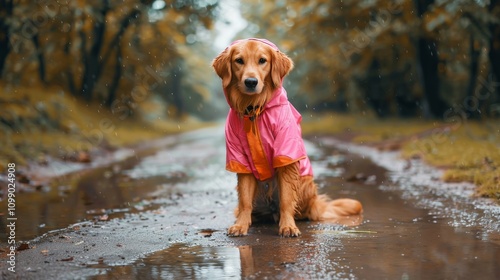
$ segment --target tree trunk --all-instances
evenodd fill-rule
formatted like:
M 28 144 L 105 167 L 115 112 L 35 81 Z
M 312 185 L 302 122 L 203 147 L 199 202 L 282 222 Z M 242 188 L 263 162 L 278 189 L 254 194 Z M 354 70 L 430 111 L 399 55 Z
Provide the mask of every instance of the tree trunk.
M 116 55 L 115 72 L 113 77 L 113 81 L 111 83 L 108 94 L 105 104 L 110 109 L 112 105 L 115 100 L 116 96 L 116 92 L 118 88 L 119 82 L 121 78 L 122 74 L 122 56 L 121 47 L 117 44 L 116 51 Z
M 67 84 L 68 88 L 72 95 L 77 95 L 77 88 L 75 82 L 74 75 L 72 69 L 73 66 L 72 63 L 66 63 L 65 66 L 65 71 L 63 74 L 67 81 Z M 71 45 L 72 39 L 68 32 L 65 36 L 66 37 L 66 41 L 63 49 L 65 55 L 69 62 L 70 60 L 71 62 Z
M 120 25 L 119 29 L 109 44 L 107 49 L 102 56 L 100 55 L 103 44 L 103 38 L 105 31 L 105 24 L 104 19 L 107 9 L 109 6 L 109 0 L 105 0 L 105 5 L 106 9 L 103 9 L 102 17 L 104 21 L 96 24 L 93 34 L 99 33 L 94 38 L 94 42 L 89 54 L 83 52 L 82 56 L 84 60 L 85 68 L 82 85 L 82 90 L 81 90 L 83 97 L 87 100 L 91 100 L 92 96 L 92 92 L 94 88 L 101 76 L 103 69 L 110 57 L 112 52 L 115 48 L 119 48 L 118 44 L 119 44 L 121 38 L 132 21 L 140 15 L 140 10 L 134 9 L 127 15 L 125 16 Z M 84 42 L 85 33 L 82 36 L 82 42 Z
M 420 103 L 420 97 L 416 97 L 412 92 L 411 85 L 408 81 L 407 77 L 413 70 L 411 64 L 407 64 L 402 71 L 395 73 L 391 79 L 391 80 L 395 81 L 395 97 L 397 108 L 398 117 L 405 118 L 410 118 L 417 117 L 419 112 L 419 108 L 418 104 Z
M 135 18 L 141 13 L 138 9 L 133 10 L 122 20 L 119 31 L 117 32 L 112 40 L 109 45 L 108 49 L 105 53 L 101 62 L 102 66 L 98 73 L 99 77 L 100 76 L 102 68 L 106 64 L 111 52 L 112 48 L 116 48 L 116 56 L 115 73 L 109 90 L 107 99 L 105 105 L 110 109 L 116 97 L 116 93 L 122 74 L 122 52 L 120 44 L 120 40 L 131 21 Z
M 470 36 L 470 56 L 471 58 L 469 66 L 469 81 L 467 89 L 466 95 L 472 103 L 470 104 L 465 104 L 466 108 L 469 118 L 473 118 L 475 119 L 480 118 L 479 110 L 480 106 L 478 99 L 474 99 L 476 86 L 476 82 L 478 77 L 478 70 L 479 65 L 480 49 L 475 46 L 476 42 L 472 34 Z M 478 100 L 477 102 L 472 100 Z
M 45 59 L 43 55 L 43 51 L 41 48 L 39 38 L 39 34 L 38 32 L 33 35 L 32 40 L 33 44 L 34 44 L 39 66 L 39 75 L 40 81 L 44 84 L 46 84 L 46 68 Z
M 389 103 L 386 97 L 386 94 L 381 81 L 382 77 L 381 76 L 380 62 L 375 58 L 368 69 L 368 74 L 365 81 L 365 98 L 369 104 L 375 112 L 379 118 L 383 118 L 389 116 Z
M 174 66 L 171 73 L 171 80 L 172 88 L 173 102 L 176 109 L 176 117 L 179 118 L 181 117 L 184 109 L 184 106 L 182 98 L 182 91 L 181 87 L 182 75 L 183 75 L 181 67 L 178 62 L 177 65 Z
M 0 0 L 0 79 L 2 78 L 2 74 L 5 67 L 6 60 L 8 55 L 10 51 L 10 29 L 8 21 L 12 15 L 13 11 L 13 0 Z
M 433 117 L 441 117 L 448 108 L 448 106 L 441 97 L 439 92 L 440 84 L 438 71 L 439 59 L 437 52 L 437 44 L 436 40 L 424 34 L 421 34 L 418 40 L 417 46 L 418 62 L 420 70 L 419 72 L 423 86 L 425 99 L 426 100 L 430 115 Z M 422 18 L 430 5 L 433 4 L 434 0 L 415 0 L 419 16 Z
M 489 29 L 490 27 L 491 36 L 489 50 L 489 57 L 491 69 L 493 76 L 496 81 L 495 85 L 497 85 L 494 89 L 497 94 L 497 98 L 500 99 L 500 88 L 498 85 L 500 83 L 500 23 L 490 23 Z M 495 18 L 500 18 L 500 0 L 491 0 L 490 3 L 489 10 Z
M 94 26 L 92 34 L 93 38 L 89 53 L 87 54 L 85 49 L 86 45 L 82 43 L 83 52 L 85 52 L 83 59 L 84 59 L 84 72 L 82 77 L 81 90 L 82 97 L 89 102 L 92 98 L 92 93 L 98 79 L 98 73 L 101 66 L 99 62 L 99 57 L 104 41 L 104 37 L 106 26 L 106 15 L 109 10 L 109 0 L 105 0 L 98 16 L 94 17 Z M 82 37 L 87 35 L 81 33 Z
M 102 65 L 104 66 L 109 58 L 113 49 L 118 47 L 121 38 L 132 21 L 132 20 L 137 18 L 140 14 L 140 10 L 136 9 L 134 9 L 126 16 L 125 16 L 120 25 L 120 28 L 111 41 L 108 46 L 107 50 L 102 57 Z

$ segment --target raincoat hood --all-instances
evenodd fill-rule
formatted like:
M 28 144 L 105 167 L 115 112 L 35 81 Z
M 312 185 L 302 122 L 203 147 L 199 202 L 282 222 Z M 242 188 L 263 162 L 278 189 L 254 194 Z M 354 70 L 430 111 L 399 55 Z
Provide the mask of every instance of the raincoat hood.
M 243 39 L 234 41 L 229 45 L 231 46 L 244 41 L 249 41 L 249 40 L 253 41 L 257 41 L 268 45 L 272 47 L 274 50 L 279 51 L 279 49 L 275 44 L 270 41 L 266 39 L 254 38 L 249 38 L 247 39 Z

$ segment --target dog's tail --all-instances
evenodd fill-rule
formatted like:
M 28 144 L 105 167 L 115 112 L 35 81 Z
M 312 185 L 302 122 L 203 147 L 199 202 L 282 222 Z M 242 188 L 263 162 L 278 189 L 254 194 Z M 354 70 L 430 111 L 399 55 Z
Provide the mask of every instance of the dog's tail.
M 362 204 L 358 201 L 353 199 L 349 199 L 345 198 L 332 200 L 325 195 L 319 195 L 311 201 L 308 215 L 308 219 L 317 221 L 320 220 L 337 220 L 343 218 L 343 217 L 354 216 L 362 214 L 363 210 Z

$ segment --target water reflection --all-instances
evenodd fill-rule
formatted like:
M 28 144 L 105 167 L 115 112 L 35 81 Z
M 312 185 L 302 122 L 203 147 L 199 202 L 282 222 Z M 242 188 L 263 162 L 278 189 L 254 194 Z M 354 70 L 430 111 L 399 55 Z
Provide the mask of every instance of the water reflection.
M 46 192 L 19 193 L 16 208 L 16 214 L 20 219 L 16 231 L 16 237 L 20 240 L 28 240 L 52 230 L 64 228 L 71 224 L 84 220 L 99 219 L 102 215 L 107 214 L 109 218 L 121 217 L 124 212 L 135 212 L 139 210 L 145 210 L 145 206 L 137 210 L 135 206 L 140 205 L 143 199 L 160 187 L 165 178 L 155 177 L 131 181 L 128 177 L 117 171 L 135 163 L 135 158 L 116 165 L 89 171 L 83 174 L 70 176 L 54 181 Z M 3 230 L 0 234 L 0 240 L 6 240 Z M 3 218 L 0 222 L 0 227 L 5 227 Z M 153 204 L 148 203 L 149 209 L 155 208 Z M 6 209 L 3 204 L 0 204 L 1 209 Z
M 191 246 L 184 244 L 175 244 L 166 250 L 155 253 L 131 266 L 125 266 L 117 267 L 106 274 L 94 277 L 94 279 L 174 279 L 220 279 L 239 278 L 241 270 L 239 252 L 237 248 Z
M 447 225 L 447 220 L 428 215 L 425 210 L 408 207 L 406 211 L 395 211 L 406 202 L 393 197 L 385 201 L 387 205 L 375 214 L 366 216 L 369 221 L 354 229 L 329 224 L 300 222 L 298 225 L 303 234 L 301 238 L 281 238 L 276 235 L 275 225 L 258 225 L 253 228 L 250 236 L 239 238 L 230 238 L 233 245 L 216 246 L 218 242 L 229 239 L 222 237 L 200 241 L 198 245 L 186 244 L 175 244 L 166 250 L 154 253 L 130 266 L 117 267 L 94 279 L 138 278 L 151 279 L 226 279 L 230 278 L 271 279 L 343 279 L 350 278 L 369 279 L 378 278 L 399 279 L 403 278 L 416 279 L 444 279 L 453 278 L 476 279 L 493 279 L 500 274 L 500 247 L 498 243 L 479 241 L 477 229 L 461 232 Z M 368 204 L 369 209 L 376 206 Z

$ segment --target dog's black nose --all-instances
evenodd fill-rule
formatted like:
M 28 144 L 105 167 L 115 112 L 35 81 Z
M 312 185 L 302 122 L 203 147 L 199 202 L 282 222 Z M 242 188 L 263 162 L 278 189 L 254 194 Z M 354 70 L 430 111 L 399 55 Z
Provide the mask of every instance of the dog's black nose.
M 257 86 L 258 82 L 257 78 L 246 78 L 244 82 L 247 88 L 252 89 L 253 89 Z

